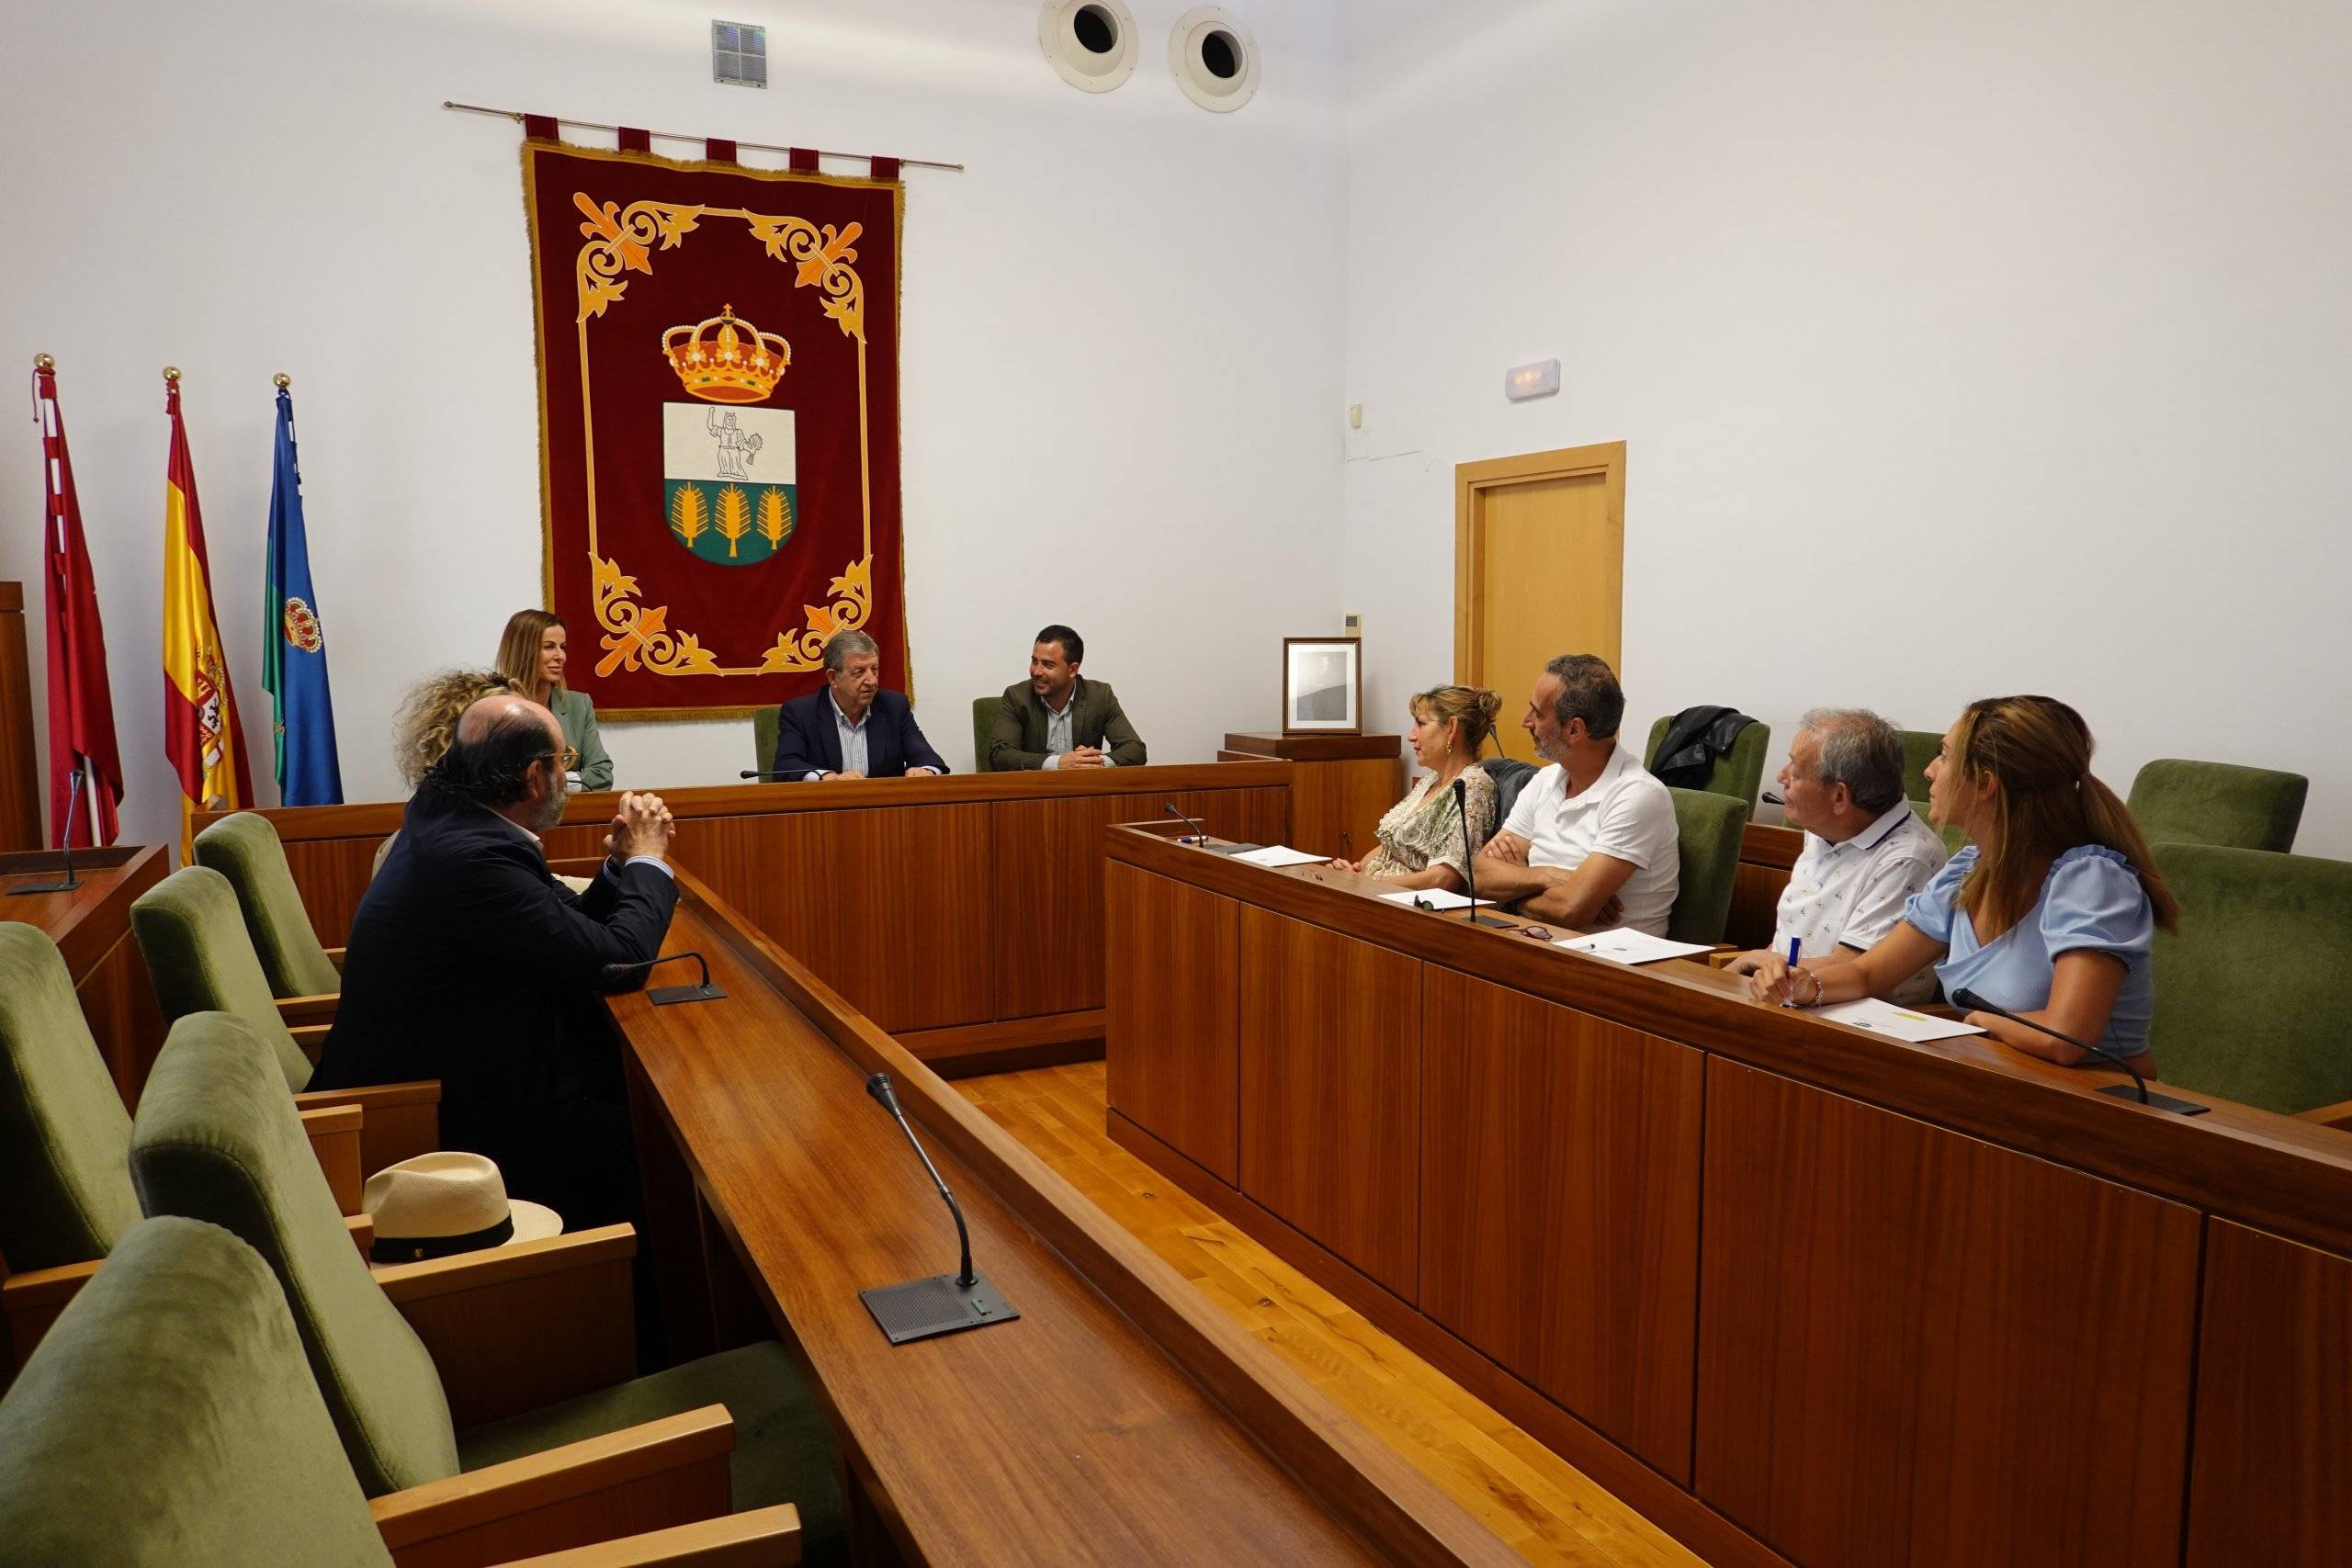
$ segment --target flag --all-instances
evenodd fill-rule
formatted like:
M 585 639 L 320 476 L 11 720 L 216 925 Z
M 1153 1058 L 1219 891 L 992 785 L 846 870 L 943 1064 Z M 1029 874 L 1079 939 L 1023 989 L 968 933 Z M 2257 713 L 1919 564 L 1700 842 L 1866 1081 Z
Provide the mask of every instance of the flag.
M 62 835 L 72 816 L 73 846 L 109 845 L 119 832 L 117 809 L 124 795 L 100 611 L 80 515 L 62 415 L 56 400 L 53 362 L 45 355 L 36 356 L 36 416 L 42 433 L 46 507 L 43 556 L 47 636 L 49 757 L 51 834 Z M 69 808 L 74 771 L 84 772 L 86 805 L 77 810 Z
M 262 682 L 273 698 L 275 770 L 283 806 L 340 805 L 342 797 L 331 692 L 321 615 L 311 578 L 290 394 L 282 378 L 277 394 L 276 436 L 264 612 Z
M 166 492 L 163 639 L 166 753 L 178 776 L 183 793 L 183 848 L 190 837 L 187 818 L 195 810 L 236 810 L 253 803 L 251 782 L 223 644 L 219 634 L 192 462 L 181 412 L 178 371 L 166 369 L 167 412 L 171 426 Z

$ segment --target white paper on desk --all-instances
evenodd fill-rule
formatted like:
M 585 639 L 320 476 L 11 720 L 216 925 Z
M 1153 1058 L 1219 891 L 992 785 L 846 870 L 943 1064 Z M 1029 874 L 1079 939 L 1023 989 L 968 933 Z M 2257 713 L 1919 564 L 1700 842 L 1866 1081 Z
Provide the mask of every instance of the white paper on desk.
M 1956 1020 L 1941 1019 L 1906 1010 L 1875 998 L 1868 998 L 1812 1010 L 1815 1016 L 1895 1037 L 1910 1043 L 1924 1043 L 1966 1035 L 1985 1033 L 1984 1030 Z
M 1431 888 L 1416 890 L 1411 889 L 1380 896 L 1385 900 L 1409 907 L 1419 904 L 1439 911 L 1470 908 L 1474 901 L 1466 896 L 1443 889 Z M 1478 908 L 1489 909 L 1497 908 L 1493 899 L 1479 899 L 1475 901 Z
M 1671 942 L 1632 928 L 1620 928 L 1611 931 L 1555 942 L 1559 947 L 1629 965 L 1640 964 L 1700 954 L 1712 951 L 1707 945 Z
M 1328 863 L 1330 857 L 1308 852 L 1282 845 L 1275 845 L 1231 854 L 1228 859 L 1269 868 L 1279 868 L 1305 864 Z

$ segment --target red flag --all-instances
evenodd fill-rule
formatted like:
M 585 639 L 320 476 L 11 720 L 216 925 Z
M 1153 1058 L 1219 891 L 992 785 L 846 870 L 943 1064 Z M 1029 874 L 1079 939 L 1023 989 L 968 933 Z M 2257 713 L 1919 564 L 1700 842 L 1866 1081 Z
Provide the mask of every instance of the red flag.
M 43 433 L 45 519 L 43 556 L 47 636 L 49 761 L 51 834 L 63 833 L 75 769 L 85 771 L 88 804 L 72 814 L 74 846 L 111 844 L 119 831 L 117 810 L 124 794 L 99 605 L 84 533 L 50 356 L 36 356 L 36 419 Z
M 224 647 L 219 632 L 192 462 L 180 408 L 178 371 L 165 369 L 171 436 L 167 472 L 163 639 L 166 752 L 182 784 L 184 822 L 194 810 L 242 809 L 254 801 Z

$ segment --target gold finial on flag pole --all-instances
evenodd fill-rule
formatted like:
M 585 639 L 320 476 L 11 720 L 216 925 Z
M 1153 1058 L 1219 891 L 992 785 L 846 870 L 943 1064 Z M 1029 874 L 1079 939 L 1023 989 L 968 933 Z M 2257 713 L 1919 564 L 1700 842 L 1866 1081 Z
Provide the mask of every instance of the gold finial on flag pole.
M 176 383 L 181 378 L 182 373 L 177 367 L 166 366 L 163 370 L 162 374 L 167 383 Z
M 37 370 L 47 370 L 53 369 L 54 362 L 53 357 L 46 353 L 37 353 L 34 356 L 34 366 Z
M 290 376 L 281 370 L 273 376 L 273 384 L 279 389 L 286 389 L 290 388 Z

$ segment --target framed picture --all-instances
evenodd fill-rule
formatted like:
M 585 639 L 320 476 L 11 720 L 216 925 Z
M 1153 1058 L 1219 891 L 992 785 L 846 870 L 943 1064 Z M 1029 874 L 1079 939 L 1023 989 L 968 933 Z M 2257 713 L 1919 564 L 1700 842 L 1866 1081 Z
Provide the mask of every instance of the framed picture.
M 1363 733 L 1360 641 L 1343 637 L 1284 637 L 1283 652 L 1283 733 L 1286 736 L 1322 734 L 1357 735 Z

